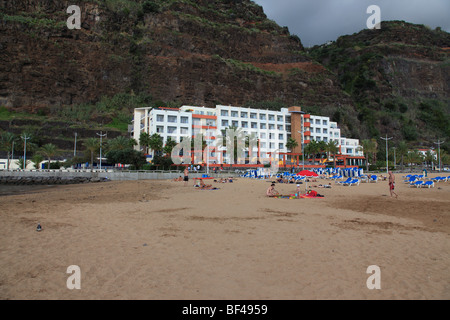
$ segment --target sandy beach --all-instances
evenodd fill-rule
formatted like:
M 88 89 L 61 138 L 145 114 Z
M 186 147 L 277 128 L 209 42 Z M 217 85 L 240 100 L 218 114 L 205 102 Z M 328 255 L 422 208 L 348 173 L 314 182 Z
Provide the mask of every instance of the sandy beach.
M 332 189 L 312 188 L 326 197 L 314 199 L 275 199 L 266 197 L 265 192 L 271 182 L 239 178 L 233 183 L 211 183 L 220 190 L 196 190 L 191 180 L 186 188 L 183 182 L 163 181 L 119 181 L 41 188 L 16 195 L 8 194 L 0 196 L 0 299 L 146 299 L 150 300 L 195 299 L 290 299 L 450 299 L 450 182 L 440 182 L 432 189 L 412 188 L 403 183 L 402 174 L 396 173 L 398 200 L 389 196 L 388 182 L 363 183 L 358 186 L 340 186 L 331 181 Z M 78 265 L 81 271 L 81 289 L 69 290 L 65 284 L 68 278 L 67 267 Z M 366 271 L 371 264 L 380 267 L 381 289 L 369 290 L 366 283 L 370 275 Z M 294 184 L 276 184 L 276 189 L 285 194 L 296 190 Z M 329 182 L 319 179 L 307 185 L 316 186 Z M 42 225 L 43 231 L 36 232 L 37 223 Z

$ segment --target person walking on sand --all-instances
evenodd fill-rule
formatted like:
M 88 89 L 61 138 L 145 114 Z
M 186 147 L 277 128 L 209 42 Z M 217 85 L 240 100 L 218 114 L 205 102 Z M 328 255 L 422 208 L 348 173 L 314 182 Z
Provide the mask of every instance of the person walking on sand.
M 398 197 L 398 195 L 394 192 L 395 184 L 395 178 L 394 174 L 390 171 L 388 172 L 389 176 L 389 187 L 391 196 L 391 198 L 394 194 L 397 199 Z
M 187 186 L 189 178 L 188 177 L 189 171 L 187 166 L 184 171 L 184 186 Z

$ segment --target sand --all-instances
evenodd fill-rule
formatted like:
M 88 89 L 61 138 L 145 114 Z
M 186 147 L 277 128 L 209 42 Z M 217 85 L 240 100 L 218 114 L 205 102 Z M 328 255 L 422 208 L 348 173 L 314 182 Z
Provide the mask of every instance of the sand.
M 301 300 L 308 299 L 450 299 L 450 182 L 441 182 L 431 189 L 416 189 L 402 183 L 402 174 L 396 174 L 398 199 L 390 198 L 387 181 L 349 186 L 332 185 L 331 189 L 313 188 L 326 197 L 319 199 L 275 199 L 264 197 L 269 182 L 241 178 L 233 183 L 223 184 L 211 182 L 220 190 L 208 191 L 196 190 L 191 183 L 185 188 L 183 182 L 163 181 L 143 181 L 109 182 L 41 188 L 21 194 L 0 196 L 0 299 L 146 299 L 150 300 L 197 299 Z M 67 268 L 72 265 L 79 265 L 81 273 L 81 289 L 69 290 L 66 285 L 68 277 Z M 370 265 L 379 266 L 381 289 L 368 290 L 367 279 L 372 275 L 365 272 Z M 277 184 L 276 189 L 284 193 L 295 191 L 295 184 Z M 324 184 L 326 180 L 319 180 L 308 185 Z M 37 223 L 42 225 L 43 231 L 36 232 Z

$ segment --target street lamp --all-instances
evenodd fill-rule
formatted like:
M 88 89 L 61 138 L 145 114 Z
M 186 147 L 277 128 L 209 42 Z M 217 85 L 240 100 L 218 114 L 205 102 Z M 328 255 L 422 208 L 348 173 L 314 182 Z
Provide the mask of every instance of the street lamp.
M 24 141 L 24 153 L 23 168 L 25 171 L 26 167 L 26 143 L 29 138 L 30 140 L 30 136 L 27 136 L 25 132 L 21 137 Z
M 439 162 L 439 173 L 441 170 L 441 165 L 440 150 L 440 145 L 446 141 L 440 141 L 440 140 L 439 138 L 437 142 L 435 142 L 433 143 L 438 145 L 438 156 L 439 160 L 438 158 Z
M 396 153 L 395 152 L 396 148 L 394 147 L 393 146 L 394 154 L 394 171 L 396 168 Z
M 379 137 L 382 139 L 386 141 L 386 174 L 388 174 L 388 140 L 390 140 L 394 138 L 392 137 L 388 138 L 386 134 L 386 137 L 385 138 L 383 137 Z
M 103 134 L 102 135 L 102 130 L 99 135 L 99 133 L 95 133 L 99 136 L 100 136 L 100 171 L 102 168 L 102 138 L 107 136 L 107 133 Z
M 302 131 L 298 131 L 298 133 L 301 133 L 302 137 L 301 143 L 302 153 L 302 166 L 303 170 L 305 169 L 304 166 L 304 132 Z M 303 119 L 303 116 L 302 117 Z
M 77 132 L 75 132 L 74 135 L 75 135 L 74 148 L 74 158 L 76 155 L 76 150 L 77 136 Z

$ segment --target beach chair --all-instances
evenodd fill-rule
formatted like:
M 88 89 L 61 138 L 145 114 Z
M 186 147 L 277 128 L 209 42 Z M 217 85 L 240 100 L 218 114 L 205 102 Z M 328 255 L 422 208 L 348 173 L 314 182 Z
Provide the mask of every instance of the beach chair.
M 418 188 L 422 186 L 424 182 L 419 180 L 420 181 L 416 181 L 410 184 L 410 187 L 414 187 Z
M 359 179 L 354 179 L 350 182 L 350 186 L 355 186 L 359 185 L 360 181 Z
M 408 179 L 403 182 L 409 184 L 416 182 L 415 181 L 417 180 L 415 176 L 411 175 Z
M 426 188 L 434 188 L 434 181 L 428 181 L 424 182 L 421 186 L 421 187 Z
M 336 184 L 346 185 L 350 185 L 349 184 L 353 179 L 350 177 L 349 177 L 344 181 L 335 181 Z
M 378 176 L 376 175 L 371 175 L 369 181 L 369 183 L 377 183 L 378 181 Z

